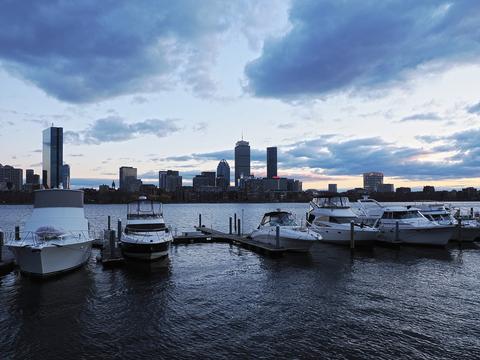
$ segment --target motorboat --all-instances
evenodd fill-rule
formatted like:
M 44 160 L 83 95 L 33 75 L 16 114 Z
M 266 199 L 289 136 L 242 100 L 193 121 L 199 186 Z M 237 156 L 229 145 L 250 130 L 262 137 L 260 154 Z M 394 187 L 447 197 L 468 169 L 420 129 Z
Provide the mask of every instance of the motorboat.
M 169 247 L 173 239 L 173 234 L 166 225 L 163 217 L 162 204 L 158 204 L 158 208 L 156 211 L 154 202 L 148 199 L 144 196 L 140 196 L 138 200 L 128 204 L 127 213 L 127 222 L 119 243 L 121 248 L 122 254 L 126 257 L 140 260 L 151 261 L 160 259 L 168 256 Z
M 421 214 L 418 208 L 401 206 L 384 207 L 382 216 L 375 222 L 374 227 L 378 228 L 379 232 L 378 240 L 383 242 L 392 243 L 399 243 L 423 245 L 445 246 L 452 236 L 454 230 L 454 226 L 450 224 L 440 224 L 429 220 Z
M 358 217 L 352 210 L 348 197 L 336 196 L 324 196 L 315 198 L 310 203 L 309 210 L 307 214 L 307 226 L 312 230 L 318 233 L 322 236 L 322 241 L 337 244 L 341 244 L 345 245 L 350 244 L 351 234 L 351 224 L 353 221 L 353 234 L 356 245 L 372 245 L 379 234 L 379 230 L 360 222 Z
M 371 226 L 383 215 L 384 206 L 374 199 L 369 198 L 368 196 L 365 196 L 361 199 L 357 200 L 356 207 L 352 208 L 353 212 L 357 215 L 361 223 Z
M 472 242 L 480 237 L 480 223 L 474 219 L 462 218 L 461 222 L 461 226 L 460 228 L 458 219 L 454 217 L 450 209 L 447 208 L 444 204 L 432 203 L 424 203 L 416 206 L 425 217 L 431 221 L 444 225 L 454 225 L 456 229 L 453 233 L 452 240 L 459 240 L 467 242 Z
M 277 247 L 284 248 L 291 251 L 305 252 L 309 251 L 312 245 L 321 239 L 321 235 L 314 232 L 305 227 L 299 226 L 294 216 L 290 212 L 279 210 L 265 213 L 260 224 L 257 229 L 252 232 L 249 236 L 254 241 Z
M 89 227 L 84 211 L 84 192 L 79 190 L 55 189 L 39 190 L 34 192 L 34 201 L 33 210 L 25 225 L 25 231 L 22 232 L 19 240 L 11 240 L 7 245 L 13 252 L 21 272 L 36 276 L 49 276 L 75 269 L 86 263 L 90 256 L 93 239 L 89 235 Z

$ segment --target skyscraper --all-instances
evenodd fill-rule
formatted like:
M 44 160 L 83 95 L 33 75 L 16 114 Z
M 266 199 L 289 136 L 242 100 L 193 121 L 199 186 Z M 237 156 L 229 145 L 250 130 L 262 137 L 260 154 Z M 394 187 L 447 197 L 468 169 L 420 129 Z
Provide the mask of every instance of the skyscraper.
M 32 169 L 27 169 L 26 172 L 26 178 L 25 183 L 28 184 L 34 184 L 34 170 Z
M 59 127 L 51 127 L 43 130 L 43 139 L 42 166 L 43 168 L 42 173 L 44 178 L 42 183 L 49 188 L 58 188 L 62 180 L 63 150 L 63 128 Z
M 267 178 L 272 178 L 277 176 L 277 147 L 267 147 Z
M 23 182 L 23 169 L 15 168 L 12 166 L 7 165 L 3 166 L 0 163 L 0 188 L 4 188 L 10 190 L 21 191 Z
M 222 159 L 219 163 L 217 167 L 217 186 L 218 186 L 224 189 L 228 188 L 230 184 L 230 167 L 228 163 L 225 159 Z
M 62 167 L 62 185 L 64 189 L 70 189 L 70 166 L 67 164 L 63 164 Z
M 240 178 L 250 176 L 250 147 L 248 141 L 241 140 L 236 143 L 235 150 L 235 186 L 238 187 Z
M 182 188 L 182 176 L 180 176 L 178 171 L 170 170 L 166 170 L 168 171 L 159 171 L 159 188 L 167 192 L 173 192 L 178 190 Z
M 134 189 L 131 189 L 137 181 L 137 169 L 132 167 L 126 167 L 124 166 L 119 168 L 119 189 L 123 191 L 131 191 Z
M 363 181 L 364 189 L 368 192 L 374 192 L 378 191 L 379 185 L 383 184 L 383 177 L 384 177 L 383 173 L 379 172 L 369 172 L 363 174 Z

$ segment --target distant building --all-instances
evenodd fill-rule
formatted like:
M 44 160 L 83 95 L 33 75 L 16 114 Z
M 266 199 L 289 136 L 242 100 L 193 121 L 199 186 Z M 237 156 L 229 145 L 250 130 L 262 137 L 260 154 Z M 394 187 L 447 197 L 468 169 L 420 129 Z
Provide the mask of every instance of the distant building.
M 178 171 L 170 170 L 166 170 L 168 171 L 159 171 L 159 188 L 167 192 L 174 192 L 181 189 L 182 187 L 182 176 L 180 176 Z
M 468 197 L 476 196 L 478 191 L 477 190 L 476 188 L 472 187 L 468 187 L 466 188 L 462 188 L 462 193 L 463 193 Z
M 239 185 L 240 189 L 249 193 L 259 193 L 275 191 L 294 192 L 298 192 L 302 191 L 302 183 L 298 180 L 277 177 L 271 178 L 256 178 L 253 176 L 245 177 L 240 179 Z
M 62 167 L 62 185 L 64 189 L 70 189 L 70 166 L 67 164 L 63 164 Z
M 230 167 L 228 163 L 225 159 L 222 159 L 219 163 L 217 167 L 217 179 L 219 178 L 223 178 L 226 180 L 219 180 L 221 181 L 223 186 L 228 188 L 230 185 L 230 181 L 231 177 L 230 172 Z
M 33 184 L 34 182 L 34 170 L 32 169 L 27 169 L 25 174 L 26 176 L 25 183 L 28 184 Z
M 236 143 L 235 150 L 235 186 L 238 187 L 239 185 L 239 179 L 243 177 L 250 177 L 250 147 L 248 141 L 241 140 Z
M 63 128 L 59 127 L 50 127 L 50 128 L 43 130 L 43 139 L 42 162 L 42 167 L 43 183 L 46 188 L 59 188 L 62 181 L 63 150 Z
M 424 186 L 423 188 L 423 192 L 426 193 L 434 193 L 435 191 L 435 187 L 433 186 Z
M 277 147 L 267 147 L 267 178 L 272 178 L 277 176 Z
M 119 188 L 121 191 L 132 192 L 138 192 L 142 183 L 141 180 L 137 179 L 137 169 L 132 167 L 126 167 L 124 166 L 119 168 Z
M 216 185 L 215 180 L 216 182 L 216 173 L 214 172 L 203 172 L 199 175 L 196 175 L 193 179 L 193 189 L 196 191 L 205 190 L 204 187 L 209 187 L 214 188 Z
M 27 169 L 26 172 L 26 176 L 25 181 L 24 190 L 30 192 L 32 191 L 40 188 L 40 176 L 37 174 L 35 174 L 33 169 Z
M 335 193 L 337 193 L 337 184 L 328 184 L 328 192 Z
M 411 188 L 409 187 L 398 187 L 395 192 L 398 194 L 403 194 L 403 195 L 411 193 Z
M 369 172 L 363 174 L 363 188 L 368 192 L 374 192 L 378 191 L 378 189 L 379 185 L 383 184 L 383 180 L 384 176 L 383 173 L 379 172 Z
M 12 166 L 7 165 L 3 166 L 0 163 L 0 189 L 5 190 L 21 191 L 23 183 L 23 169 L 15 168 Z
M 384 193 L 391 193 L 395 192 L 394 185 L 395 184 L 387 184 L 383 183 L 385 184 L 379 184 L 377 187 L 377 192 Z
M 157 191 L 157 187 L 153 184 L 141 184 L 139 191 L 144 195 L 155 195 Z

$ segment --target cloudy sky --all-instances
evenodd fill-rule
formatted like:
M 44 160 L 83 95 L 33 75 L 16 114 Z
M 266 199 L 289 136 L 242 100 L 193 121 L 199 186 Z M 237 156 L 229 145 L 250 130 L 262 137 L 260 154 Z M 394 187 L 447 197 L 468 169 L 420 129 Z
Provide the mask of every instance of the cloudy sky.
M 325 188 L 328 183 L 338 183 L 341 189 L 362 186 L 361 173 L 365 171 L 382 171 L 397 186 L 420 186 L 427 184 L 448 188 L 480 185 L 480 2 L 476 0 L 439 1 L 429 0 L 350 1 L 346 0 L 184 1 L 0 1 L 0 163 L 41 170 L 41 130 L 52 124 L 64 127 L 64 160 L 71 165 L 73 182 L 78 185 L 96 185 L 117 179 L 120 165 L 135 166 L 144 180 L 157 179 L 157 170 L 178 169 L 187 179 L 202 170 L 214 170 L 219 160 L 226 157 L 233 169 L 233 146 L 243 135 L 252 147 L 252 170 L 257 177 L 265 174 L 265 147 L 279 146 L 279 174 L 303 179 L 305 188 Z

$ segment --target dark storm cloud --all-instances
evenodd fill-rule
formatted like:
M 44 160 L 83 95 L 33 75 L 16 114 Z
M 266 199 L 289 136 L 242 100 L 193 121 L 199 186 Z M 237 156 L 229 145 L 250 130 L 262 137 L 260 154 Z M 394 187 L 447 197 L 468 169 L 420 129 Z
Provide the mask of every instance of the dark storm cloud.
M 68 131 L 64 133 L 64 139 L 66 143 L 70 143 L 78 145 L 83 144 L 100 144 L 104 142 L 119 142 L 129 140 L 137 137 L 141 135 L 154 135 L 158 137 L 165 137 L 179 130 L 174 120 L 148 119 L 140 122 L 128 123 L 123 119 L 118 117 L 108 117 L 97 120 L 86 129 L 78 132 Z
M 292 28 L 286 35 L 268 40 L 265 44 L 261 56 L 247 65 L 245 70 L 251 92 L 262 97 L 290 98 L 313 95 L 323 95 L 339 91 L 356 91 L 387 86 L 404 79 L 409 71 L 430 64 L 435 64 L 435 69 L 443 69 L 464 62 L 477 62 L 480 54 L 480 2 L 476 0 L 441 1 L 437 0 L 348 1 L 326 0 L 295 0 L 292 5 L 289 16 Z
M 71 1 L 51 0 L 47 1 L 2 1 L 0 16 L 0 59 L 2 67 L 7 71 L 31 82 L 52 96 L 65 101 L 76 103 L 93 101 L 117 95 L 157 89 L 172 81 L 179 80 L 195 91 L 204 93 L 212 88 L 209 71 L 217 37 L 226 31 L 237 15 L 241 4 L 212 0 L 202 1 L 201 6 L 194 0 L 165 1 L 155 0 L 134 1 L 120 0 L 90 1 Z

